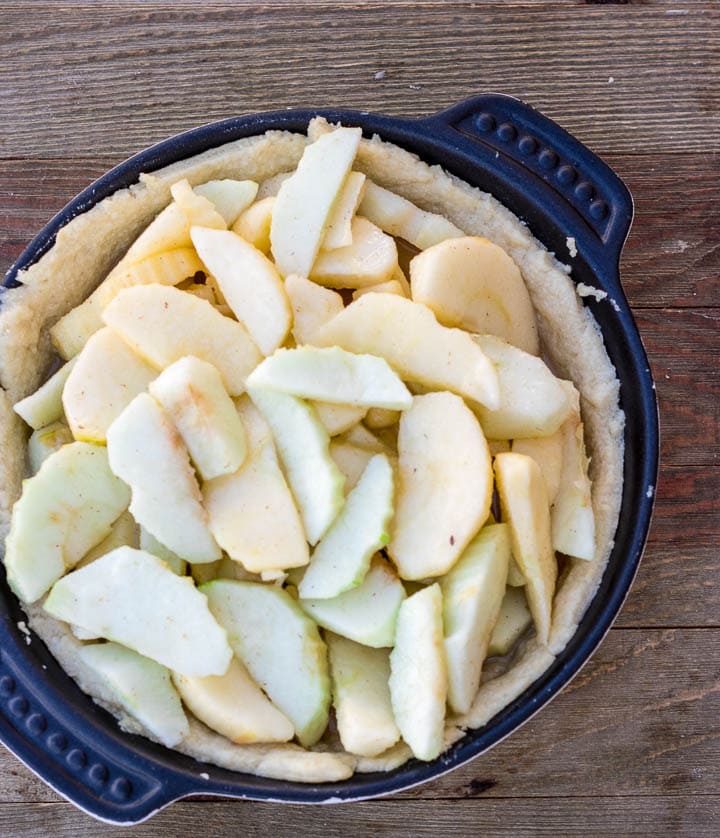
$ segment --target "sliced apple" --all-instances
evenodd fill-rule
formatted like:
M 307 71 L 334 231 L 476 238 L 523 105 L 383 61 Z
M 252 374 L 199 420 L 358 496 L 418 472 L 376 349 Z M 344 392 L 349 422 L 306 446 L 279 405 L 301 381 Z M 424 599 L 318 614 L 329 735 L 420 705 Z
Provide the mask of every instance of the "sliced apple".
M 73 436 L 68 426 L 63 421 L 59 421 L 33 431 L 28 442 L 28 457 L 31 473 L 36 474 L 45 460 L 53 453 L 66 444 L 73 442 Z
M 109 534 L 106 538 L 94 547 L 77 563 L 76 568 L 79 569 L 86 566 L 104 555 L 121 546 L 128 546 L 136 548 L 140 545 L 138 529 L 136 522 L 130 513 L 126 511 L 115 521 Z
M 327 251 L 351 245 L 353 240 L 351 224 L 363 194 L 366 177 L 361 173 L 350 171 L 329 215 L 324 238 L 322 242 L 321 248 Z
M 314 546 L 326 532 L 342 508 L 344 501 L 343 485 L 344 478 L 329 454 L 329 436 L 309 404 L 294 396 L 270 390 L 252 388 L 248 392 L 270 427 L 292 491 L 300 511 L 307 540 Z
M 554 504 L 560 485 L 563 460 L 563 432 L 562 428 L 549 436 L 529 439 L 517 438 L 512 441 L 512 451 L 521 454 L 532 457 L 538 464 L 545 480 L 550 505 Z
M 369 286 L 356 289 L 352 295 L 352 299 L 355 300 L 367 293 L 387 293 L 405 297 L 403 287 L 399 281 L 395 279 L 390 279 L 388 281 Z
M 292 318 L 291 307 L 281 278 L 272 262 L 261 252 L 232 231 L 193 227 L 191 231 L 192 240 L 201 259 L 218 284 L 227 303 L 239 321 L 244 324 L 252 338 L 264 355 L 269 355 L 283 343 L 290 329 Z
M 146 552 L 150 553 L 164 561 L 170 568 L 175 573 L 180 576 L 185 576 L 188 564 L 186 560 L 168 548 L 159 541 L 144 527 L 139 527 L 139 547 Z M 195 567 L 203 567 L 207 565 L 196 565 Z
M 358 484 L 348 496 L 342 510 L 313 552 L 310 564 L 299 587 L 299 593 L 302 598 L 329 599 L 361 584 L 369 569 L 372 556 L 389 542 L 388 530 L 393 511 L 394 482 L 392 466 L 384 455 L 376 455 L 369 462 Z
M 220 229 L 227 229 L 227 223 L 210 200 L 193 190 L 187 179 L 183 179 L 171 185 L 171 193 L 174 200 L 186 217 L 191 227 L 195 225 Z
M 289 741 L 294 735 L 294 728 L 290 720 L 273 705 L 258 687 L 237 657 L 233 657 L 227 672 L 222 675 L 201 677 L 173 674 L 173 680 L 186 706 L 200 721 L 237 744 Z
M 331 437 L 336 436 L 348 430 L 363 420 L 367 411 L 367 407 L 349 405 L 335 404 L 314 400 L 313 405 L 318 417 Z
M 289 275 L 285 281 L 285 289 L 290 300 L 293 311 L 293 335 L 297 344 L 302 345 L 311 342 L 312 337 L 319 328 L 329 321 L 344 308 L 343 300 L 340 294 L 297 275 Z
M 477 410 L 486 437 L 496 439 L 545 437 L 556 432 L 569 413 L 570 403 L 560 379 L 555 377 L 542 359 L 527 353 L 492 335 L 474 335 L 473 338 L 494 365 L 498 376 L 500 395 L 499 405 L 494 410 L 480 404 Z
M 581 418 L 578 392 L 570 382 L 563 382 L 572 404 L 571 414 L 561 428 L 562 452 L 562 467 L 559 484 L 552 511 L 552 541 L 555 549 L 572 557 L 589 561 L 595 557 L 595 525 L 592 505 L 591 484 L 588 473 L 589 462 L 585 451 L 583 425 Z
M 113 330 L 106 327 L 93 334 L 81 351 L 64 387 L 62 397 L 65 415 L 74 437 L 78 440 L 105 443 L 108 428 L 137 395 L 145 391 L 158 374 L 157 370 L 135 353 Z
M 511 451 L 511 445 L 510 440 L 488 440 L 488 444 L 490 452 L 493 457 L 499 453 Z
M 280 186 L 273 211 L 271 230 L 272 253 L 278 269 L 283 276 L 294 273 L 307 277 L 317 257 L 333 207 L 343 187 L 356 155 L 361 136 L 361 128 L 340 128 L 307 146 L 294 173 Z
M 410 264 L 410 275 L 413 299 L 430 307 L 440 322 L 447 326 L 456 326 L 471 332 L 494 335 L 533 355 L 539 355 L 539 342 L 534 310 L 520 270 L 510 256 L 501 248 L 484 238 L 476 237 L 450 238 L 431 247 L 413 258 Z
M 209 181 L 194 187 L 193 191 L 211 202 L 229 227 L 235 223 L 241 213 L 249 208 L 255 199 L 258 191 L 258 184 L 250 179 L 241 181 L 230 179 L 223 179 Z
M 115 521 L 128 506 L 130 494 L 126 485 L 114 475 L 108 464 L 106 448 L 76 441 L 62 447 L 46 459 L 35 476 L 23 482 L 22 496 L 14 505 L 10 531 L 6 542 L 5 565 L 9 586 L 23 602 L 35 602 L 69 569 L 75 566 L 89 550 L 108 536 Z
M 482 666 L 486 656 L 491 635 L 498 618 L 505 592 L 511 549 L 509 526 L 505 524 L 495 524 L 482 529 L 468 546 L 459 560 L 440 582 L 443 598 L 443 616 L 448 679 L 448 702 L 451 709 L 459 714 L 468 713 L 479 687 Z
M 139 394 L 112 424 L 107 433 L 107 448 L 110 467 L 115 474 L 131 487 L 132 497 L 130 511 L 137 522 L 149 531 L 164 545 L 190 562 L 209 562 L 220 558 L 220 550 L 208 529 L 207 515 L 200 502 L 200 493 L 186 448 L 168 415 L 149 394 Z
M 467 333 L 441 326 L 426 307 L 395 295 L 381 294 L 367 294 L 351 304 L 313 335 L 312 344 L 328 347 L 337 345 L 351 352 L 372 354 L 385 358 L 403 380 L 416 382 L 437 389 L 446 389 L 492 408 L 497 408 L 501 402 L 497 374 L 492 363 Z
M 375 453 L 391 454 L 392 452 L 384 442 L 373 432 L 361 424 L 357 424 L 342 434 L 341 441 L 349 443 Z
M 509 567 L 507 584 L 511 587 L 522 587 L 526 584 L 526 580 L 515 559 L 511 556 Z
M 238 395 L 244 391 L 245 378 L 260 361 L 262 357 L 257 347 L 241 324 L 219 313 L 208 303 L 172 287 L 150 285 L 130 288 L 121 292 L 103 312 L 103 320 L 114 330 L 140 355 L 154 366 L 163 369 L 186 355 L 193 355 L 216 366 L 230 395 Z
M 169 415 L 188 449 L 192 460 L 203 481 L 235 472 L 243 462 L 246 454 L 245 432 L 235 406 L 224 387 L 220 374 L 213 365 L 192 356 L 186 356 L 166 368 L 150 387 L 150 393 L 161 405 Z
M 391 673 L 389 683 L 393 711 L 398 728 L 416 758 L 426 761 L 434 760 L 442 750 L 448 679 L 443 640 L 442 593 L 437 583 L 419 591 L 406 599 L 399 610 L 395 646 L 390 655 Z
M 42 429 L 63 419 L 62 393 L 66 382 L 75 364 L 76 359 L 72 359 L 59 368 L 38 390 L 15 404 L 13 410 L 34 430 Z
M 545 482 L 538 465 L 531 457 L 511 452 L 500 454 L 495 458 L 494 465 L 497 484 L 504 519 L 510 526 L 513 555 L 526 581 L 525 589 L 539 641 L 544 644 L 548 642 L 552 611 L 552 605 L 558 569 L 552 545 L 550 529 L 550 515 Z
M 345 478 L 345 492 L 349 493 L 357 484 L 367 465 L 374 455 L 374 452 L 360 446 L 355 445 L 340 438 L 331 440 L 329 451 L 338 468 Z
M 443 216 L 424 211 L 408 200 L 368 180 L 362 202 L 358 211 L 390 235 L 404 239 L 418 249 L 423 250 L 447 239 L 464 236 L 463 232 Z
M 369 429 L 374 430 L 382 429 L 393 426 L 398 423 L 400 416 L 400 412 L 383 408 L 370 408 L 365 416 L 364 423 Z
M 507 654 L 532 623 L 532 617 L 528 608 L 525 594 L 522 588 L 515 587 L 507 589 L 503 599 L 498 618 L 492 633 L 488 647 L 488 656 L 501 656 Z
M 313 264 L 310 274 L 311 279 L 325 286 L 336 288 L 360 288 L 388 281 L 393 275 L 398 265 L 397 247 L 393 238 L 387 235 L 365 218 L 357 216 L 352 219 L 351 226 L 352 242 L 346 246 L 320 252 Z
M 335 709 L 338 732 L 344 749 L 350 753 L 369 757 L 378 756 L 397 742 L 400 736 L 393 714 L 388 683 L 390 674 L 389 653 L 384 649 L 373 649 L 356 643 L 340 636 L 328 633 L 326 637 L 330 662 L 333 702 Z
M 290 719 L 301 744 L 308 748 L 319 740 L 327 725 L 330 700 L 330 689 L 326 647 L 315 624 L 288 593 L 278 586 L 236 581 L 216 580 L 201 587 L 212 612 L 227 632 L 230 644 L 253 678 L 266 693 L 275 706 Z
M 252 204 L 239 215 L 231 227 L 232 231 L 240 236 L 246 241 L 268 257 L 271 249 L 270 234 L 272 215 L 275 202 L 275 197 L 267 197 Z
M 321 626 L 361 644 L 377 648 L 393 646 L 395 639 L 395 626 L 399 607 L 405 598 L 405 590 L 394 569 L 381 556 L 375 556 L 370 568 L 361 584 L 331 599 L 301 599 L 300 603 L 303 609 Z
M 399 410 L 409 407 L 412 402 L 412 397 L 408 389 L 384 359 L 367 354 L 355 354 L 336 347 L 319 348 L 308 345 L 291 349 L 279 349 L 270 357 L 265 359 L 248 377 L 247 386 L 251 389 L 276 390 L 302 398 L 360 407 L 382 407 Z
M 210 613 L 205 597 L 198 591 L 189 577 L 179 577 L 160 559 L 148 553 L 128 547 L 120 547 L 81 569 L 74 571 L 55 583 L 44 605 L 45 610 L 56 618 L 73 624 L 106 639 L 113 640 L 181 674 L 202 676 L 223 674 L 227 670 L 232 654 L 226 634 Z
M 153 219 L 153 220 L 140 234 L 130 247 L 119 265 L 127 266 L 135 264 L 158 254 L 183 248 L 191 248 L 191 242 L 189 232 L 190 226 L 186 216 L 179 205 L 173 201 Z
M 449 393 L 433 393 L 414 397 L 412 408 L 402 414 L 398 441 L 399 475 L 395 517 L 388 549 L 403 579 L 418 580 L 441 575 L 450 569 L 487 518 L 492 498 L 493 482 L 490 453 L 480 426 L 472 412 L 459 397 Z
M 189 726 L 178 695 L 170 679 L 170 674 L 166 668 L 154 661 L 116 643 L 86 645 L 78 651 L 80 659 L 95 672 L 126 711 L 140 722 L 152 736 L 168 747 L 174 747 L 189 734 Z
M 223 556 L 223 558 L 213 563 L 196 565 L 191 565 L 191 574 L 195 582 L 198 586 L 217 579 L 227 579 L 243 581 L 260 581 L 260 577 L 256 574 L 246 571 L 240 562 L 234 560 L 228 556 Z

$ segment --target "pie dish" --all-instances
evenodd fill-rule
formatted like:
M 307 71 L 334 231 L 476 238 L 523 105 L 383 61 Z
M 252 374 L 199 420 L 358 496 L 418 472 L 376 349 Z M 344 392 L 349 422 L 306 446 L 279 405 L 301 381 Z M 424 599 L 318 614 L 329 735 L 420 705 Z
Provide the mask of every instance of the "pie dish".
M 489 670 L 470 714 L 446 727 L 446 752 L 428 766 L 411 760 L 403 746 L 370 761 L 323 750 L 308 752 L 294 746 L 235 746 L 197 724 L 178 754 L 118 732 L 113 721 L 86 698 L 65 672 L 106 708 L 118 711 L 77 660 L 77 644 L 70 632 L 32 606 L 25 616 L 10 593 L 4 590 L 6 640 L 0 681 L 3 737 L 8 746 L 57 789 L 92 814 L 114 822 L 136 822 L 177 797 L 200 792 L 307 802 L 363 798 L 407 787 L 456 766 L 500 740 L 535 712 L 576 672 L 609 627 L 633 579 L 649 522 L 657 461 L 656 410 L 648 366 L 617 277 L 618 258 L 633 213 L 629 196 L 621 182 L 605 165 L 563 131 L 516 100 L 495 96 L 471 100 L 427 121 L 407 122 L 348 112 L 319 112 L 329 120 L 362 125 L 366 135 L 357 165 L 376 182 L 445 217 L 470 234 L 483 235 L 505 248 L 520 266 L 534 303 L 546 357 L 560 374 L 573 380 L 580 391 L 593 466 L 593 503 L 598 533 L 598 553 L 593 563 L 571 563 L 556 596 L 551 636 L 547 648 L 530 639 Z M 0 484 L 0 512 L 5 529 L 24 471 L 24 439 L 9 407 L 40 384 L 51 355 L 47 326 L 89 294 L 144 226 L 169 201 L 169 186 L 183 176 L 196 184 L 217 176 L 263 180 L 293 168 L 303 150 L 310 113 L 285 112 L 234 119 L 172 139 L 123 164 L 81 195 L 34 241 L 8 275 L 0 319 L 0 376 L 4 390 L 1 429 L 4 454 Z M 561 259 L 569 256 L 578 290 L 593 294 L 584 307 Z M 24 631 L 26 620 L 45 646 Z M 141 731 L 124 717 L 125 730 Z M 103 241 L 103 248 L 87 247 L 88 241 Z

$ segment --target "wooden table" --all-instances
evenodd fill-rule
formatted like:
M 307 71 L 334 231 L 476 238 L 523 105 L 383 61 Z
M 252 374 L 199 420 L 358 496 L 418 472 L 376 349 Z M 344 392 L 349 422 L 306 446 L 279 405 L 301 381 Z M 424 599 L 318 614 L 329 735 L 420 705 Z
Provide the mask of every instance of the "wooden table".
M 720 8 L 716 2 L 650 0 L 643 3 L 519 2 L 495 3 L 431 0 L 337 3 L 283 0 L 259 4 L 247 2 L 0 2 L 0 262 L 5 269 L 48 218 L 96 176 L 144 146 L 192 126 L 242 112 L 296 106 L 344 106 L 402 115 L 423 115 L 481 91 L 507 92 L 528 101 L 565 126 L 617 169 L 635 195 L 637 216 L 623 259 L 624 283 L 651 358 L 662 414 L 662 468 L 654 524 L 639 577 L 616 626 L 581 674 L 555 702 L 505 743 L 449 776 L 393 798 L 348 806 L 313 808 L 205 800 L 181 801 L 131 833 L 138 836 L 440 835 L 543 834 L 572 835 L 718 835 L 720 831 L 720 366 Z M 128 834 L 95 822 L 63 801 L 4 750 L 0 755 L 0 834 L 6 838 Z

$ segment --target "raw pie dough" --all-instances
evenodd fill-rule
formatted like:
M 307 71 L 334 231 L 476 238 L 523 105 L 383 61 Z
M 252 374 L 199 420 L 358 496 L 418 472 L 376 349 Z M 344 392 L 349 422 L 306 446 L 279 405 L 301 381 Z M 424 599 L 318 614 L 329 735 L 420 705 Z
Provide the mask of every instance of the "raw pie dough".
M 354 168 L 425 209 L 443 215 L 468 234 L 485 236 L 508 252 L 520 268 L 535 308 L 545 356 L 556 374 L 573 381 L 581 393 L 586 442 L 590 456 L 597 545 L 594 562 L 570 559 L 556 591 L 549 645 L 542 648 L 532 636 L 519 644 L 506 659 L 491 659 L 483 670 L 483 681 L 471 710 L 465 716 L 447 718 L 445 747 L 461 738 L 465 729 L 481 727 L 532 684 L 566 646 L 597 589 L 609 557 L 619 513 L 622 487 L 624 415 L 618 405 L 619 383 L 593 316 L 581 305 L 566 269 L 538 242 L 516 216 L 494 198 L 376 136 L 361 143 Z M 295 168 L 308 138 L 301 135 L 275 131 L 238 140 L 140 177 L 139 183 L 119 191 L 71 221 L 59 232 L 55 245 L 33 266 L 17 275 L 23 286 L 3 293 L 0 311 L 0 489 L 0 537 L 3 544 L 9 528 L 12 504 L 19 497 L 26 466 L 27 428 L 11 406 L 35 390 L 47 375 L 53 356 L 48 327 L 91 293 L 153 217 L 171 201 L 170 184 L 185 177 L 194 185 L 216 178 L 263 180 Z M 387 771 L 410 759 L 410 750 L 402 742 L 377 758 L 361 758 L 341 751 L 338 741 L 327 738 L 310 751 L 293 744 L 237 745 L 208 729 L 189 714 L 190 736 L 176 748 L 185 754 L 226 768 L 272 778 L 317 783 L 347 779 L 353 772 Z M 79 686 L 118 718 L 123 729 L 149 736 L 137 721 L 127 716 L 78 656 L 79 643 L 67 625 L 50 617 L 38 605 L 25 605 L 30 625 Z M 319 117 L 311 123 L 310 136 L 328 129 Z

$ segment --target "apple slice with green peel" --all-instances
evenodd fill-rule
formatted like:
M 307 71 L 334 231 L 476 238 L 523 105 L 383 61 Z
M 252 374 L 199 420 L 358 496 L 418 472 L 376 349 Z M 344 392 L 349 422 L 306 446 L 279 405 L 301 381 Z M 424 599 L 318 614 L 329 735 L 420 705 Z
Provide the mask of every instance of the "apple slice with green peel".
M 326 639 L 330 663 L 333 701 L 339 735 L 344 749 L 350 753 L 368 757 L 379 755 L 396 743 L 401 736 L 394 719 L 388 682 L 390 674 L 389 653 L 384 649 L 373 649 L 356 643 L 340 636 L 328 633 Z
M 459 714 L 468 713 L 479 687 L 482 666 L 486 656 L 491 635 L 498 618 L 505 592 L 511 549 L 509 527 L 505 524 L 495 524 L 482 529 L 468 546 L 457 563 L 440 582 L 443 598 L 443 615 L 448 681 L 448 702 L 451 709 Z
M 258 184 L 250 179 L 241 181 L 230 179 L 223 179 L 209 181 L 194 187 L 193 191 L 211 202 L 229 227 L 233 225 L 240 214 L 248 208 L 254 201 L 258 191 Z
M 270 427 L 291 489 L 300 511 L 307 539 L 314 546 L 323 536 L 342 509 L 344 502 L 344 477 L 329 454 L 329 436 L 310 405 L 295 396 L 264 389 L 252 388 L 248 392 Z
M 109 535 L 112 525 L 127 507 L 130 499 L 128 487 L 110 470 L 106 448 L 76 441 L 62 447 L 46 459 L 35 476 L 24 481 L 21 498 L 14 504 L 10 531 L 6 541 L 5 566 L 9 584 L 15 594 L 24 602 L 35 602 L 69 569 L 75 566 L 89 550 Z
M 488 651 L 488 656 L 500 656 L 508 654 L 517 641 L 532 623 L 532 617 L 528 608 L 525 594 L 522 588 L 515 587 L 507 589 L 501 605 L 500 612 L 489 642 Z
M 245 378 L 263 358 L 242 324 L 221 314 L 209 303 L 175 288 L 158 285 L 148 285 L 129 288 L 119 293 L 102 313 L 105 323 L 113 329 L 141 356 L 161 370 L 183 357 L 193 355 L 216 366 L 230 395 L 238 395 L 245 390 Z
M 408 200 L 368 180 L 366 184 L 364 196 L 358 211 L 361 215 L 366 217 L 388 234 L 405 240 L 421 251 L 447 239 L 464 236 L 463 232 L 443 216 L 424 211 Z
M 354 162 L 361 136 L 361 128 L 339 128 L 306 147 L 294 173 L 283 182 L 277 194 L 271 226 L 271 242 L 273 258 L 283 277 L 293 273 L 308 277 L 317 257 L 333 208 Z
M 493 477 L 489 450 L 478 421 L 462 399 L 452 393 L 432 393 L 414 398 L 412 408 L 402 414 L 398 439 L 399 473 L 395 517 L 388 549 L 403 579 L 418 580 L 441 575 L 448 572 L 488 517 L 492 498 Z
M 358 172 L 350 172 L 334 204 L 328 219 L 325 234 L 321 246 L 322 250 L 328 251 L 351 245 L 353 240 L 352 229 L 352 221 L 362 197 L 364 191 L 366 176 Z
M 410 269 L 413 299 L 428 306 L 443 325 L 462 328 L 470 332 L 495 335 L 526 352 L 539 355 L 539 341 L 534 311 L 527 288 L 519 269 L 507 252 L 484 238 L 471 236 L 450 239 L 434 245 L 412 259 Z
M 191 227 L 195 225 L 220 229 L 227 229 L 227 223 L 211 201 L 193 190 L 187 179 L 183 179 L 171 185 L 171 193 L 175 202 L 185 215 Z
M 348 496 L 342 510 L 315 549 L 299 590 L 300 598 L 330 599 L 361 584 L 368 571 L 372 556 L 389 542 L 388 530 L 393 511 L 394 482 L 392 466 L 384 455 L 376 455 L 369 462 L 358 484 Z
M 192 578 L 178 576 L 160 559 L 147 552 L 127 547 L 120 547 L 79 570 L 75 570 L 55 583 L 43 606 L 50 615 L 80 627 L 100 637 L 115 641 L 181 674 L 201 676 L 222 674 L 226 671 L 232 656 L 225 631 L 218 624 L 208 608 L 207 599 L 195 588 Z
M 442 750 L 448 679 L 443 638 L 442 596 L 440 586 L 436 583 L 415 593 L 404 601 L 398 614 L 395 646 L 390 655 L 391 673 L 389 683 L 393 712 L 399 730 L 416 758 L 426 761 L 434 760 Z
M 203 501 L 208 514 L 210 529 L 219 544 L 234 561 L 253 573 L 307 565 L 310 556 L 302 522 L 294 500 L 278 462 L 272 443 L 268 442 L 265 447 L 252 454 L 237 472 L 206 482 L 203 487 Z
M 289 332 L 292 321 L 292 312 L 282 279 L 272 262 L 261 252 L 232 231 L 193 227 L 191 231 L 192 240 L 201 259 L 218 284 L 227 303 L 237 318 L 246 328 L 263 355 L 269 355 L 281 345 Z
M 254 203 L 241 213 L 232 226 L 231 230 L 267 256 L 271 253 L 270 233 L 275 197 L 269 196 Z
M 28 457 L 31 473 L 36 474 L 45 460 L 62 446 L 73 442 L 73 436 L 68 426 L 62 421 L 58 421 L 36 430 L 31 435 L 28 442 Z
M 337 314 L 343 310 L 344 304 L 341 295 L 337 292 L 323 287 L 305 278 L 295 275 L 289 275 L 285 281 L 285 289 L 288 295 L 293 311 L 293 335 L 297 344 L 302 345 L 312 342 L 312 337 L 319 328 L 330 321 Z
M 540 644 L 547 644 L 551 624 L 552 606 L 558 572 L 557 563 L 551 540 L 550 513 L 545 482 L 539 467 L 531 457 L 511 452 L 500 454 L 495 458 L 494 465 L 503 518 L 510 526 L 513 555 L 526 581 L 525 590 Z
M 398 610 L 405 597 L 405 590 L 394 569 L 381 556 L 376 556 L 361 584 L 331 599 L 300 599 L 301 606 L 320 626 L 363 645 L 379 648 L 392 646 L 395 641 L 395 627 Z
M 592 505 L 591 484 L 588 473 L 589 462 L 585 450 L 578 392 L 570 382 L 563 382 L 573 405 L 570 415 L 561 428 L 562 454 L 562 468 L 552 513 L 552 541 L 555 549 L 572 557 L 589 561 L 595 557 L 595 523 Z
M 65 415 L 74 437 L 82 441 L 105 443 L 108 428 L 137 395 L 147 390 L 148 386 L 158 375 L 158 371 L 135 353 L 113 330 L 106 327 L 92 335 L 79 354 L 63 389 L 62 399 Z
M 173 572 L 180 576 L 186 575 L 188 564 L 186 560 L 166 547 L 151 534 L 148 530 L 143 527 L 139 527 L 139 547 L 143 550 L 154 555 L 164 561 Z M 202 567 L 207 566 L 202 564 L 195 567 Z
M 248 389 L 276 390 L 302 398 L 323 401 L 330 403 L 367 407 L 377 406 L 397 410 L 407 409 L 412 404 L 412 397 L 408 389 L 384 359 L 366 354 L 355 354 L 337 347 L 319 348 L 312 346 L 304 346 L 291 349 L 278 349 L 271 357 L 267 358 L 248 376 L 247 383 Z
M 314 400 L 313 405 L 318 417 L 331 437 L 343 433 L 362 421 L 367 411 L 366 407 L 349 405 L 335 404 Z
M 150 386 L 149 391 L 170 416 L 189 452 L 196 469 L 204 480 L 235 472 L 242 464 L 246 455 L 245 431 L 234 404 L 224 387 L 220 373 L 213 365 L 192 356 L 187 356 L 168 366 Z
M 345 441 L 341 438 L 331 440 L 329 451 L 330 455 L 340 471 L 345 476 L 345 492 L 349 494 L 359 481 L 367 465 L 374 455 L 372 451 Z
M 140 545 L 138 526 L 130 513 L 126 510 L 113 525 L 110 534 L 101 542 L 90 550 L 76 565 L 77 570 L 84 567 L 118 547 L 125 546 L 136 548 Z
M 309 278 L 327 287 L 340 288 L 357 288 L 371 286 L 391 279 L 398 265 L 397 247 L 393 238 L 387 235 L 365 218 L 357 216 L 351 222 L 352 244 L 332 250 L 322 250 L 314 262 Z
M 221 553 L 208 528 L 207 515 L 201 504 L 201 496 L 189 458 L 188 452 L 168 415 L 149 394 L 143 393 L 136 397 L 113 423 L 107 433 L 107 452 L 112 472 L 130 486 L 132 493 L 130 511 L 137 522 L 151 533 L 164 545 L 190 562 L 209 562 L 220 558 Z
M 353 353 L 367 353 L 384 358 L 403 380 L 426 385 L 434 389 L 446 389 L 492 408 L 497 408 L 501 402 L 497 373 L 492 363 L 468 334 L 456 329 L 449 329 L 439 324 L 430 310 L 424 306 L 396 295 L 384 294 L 366 294 L 351 304 L 315 333 L 311 342 L 318 346 L 339 346 Z
M 173 686 L 167 668 L 132 650 L 113 642 L 84 646 L 78 652 L 79 658 L 98 675 L 106 687 L 127 712 L 141 723 L 153 737 L 169 748 L 176 746 L 189 734 L 189 726 L 177 692 Z
M 542 359 L 521 350 L 492 335 L 473 335 L 473 339 L 496 367 L 500 391 L 500 404 L 495 410 L 479 405 L 475 408 L 486 436 L 493 439 L 525 438 L 546 437 L 556 432 L 569 413 L 570 403 L 560 379 L 555 377 Z
M 50 425 L 63 419 L 63 412 L 62 395 L 63 389 L 77 359 L 73 358 L 57 370 L 38 390 L 15 404 L 13 410 L 31 427 L 35 430 L 43 429 Z
M 291 720 L 301 745 L 309 747 L 318 741 L 327 727 L 330 698 L 330 689 L 326 647 L 315 624 L 288 593 L 278 586 L 236 581 L 216 580 L 201 587 L 213 614 L 227 632 L 230 644 L 253 678 L 266 693 L 275 706 Z
M 200 677 L 192 677 L 174 673 L 173 680 L 184 703 L 195 716 L 210 728 L 238 744 L 288 741 L 294 737 L 294 728 L 290 720 L 271 703 L 250 676 L 245 666 L 234 656 L 227 671 L 223 675 Z
M 563 461 L 563 426 L 551 436 L 526 439 L 517 438 L 512 441 L 512 452 L 532 457 L 538 464 L 545 480 L 550 505 L 554 504 L 560 486 Z

